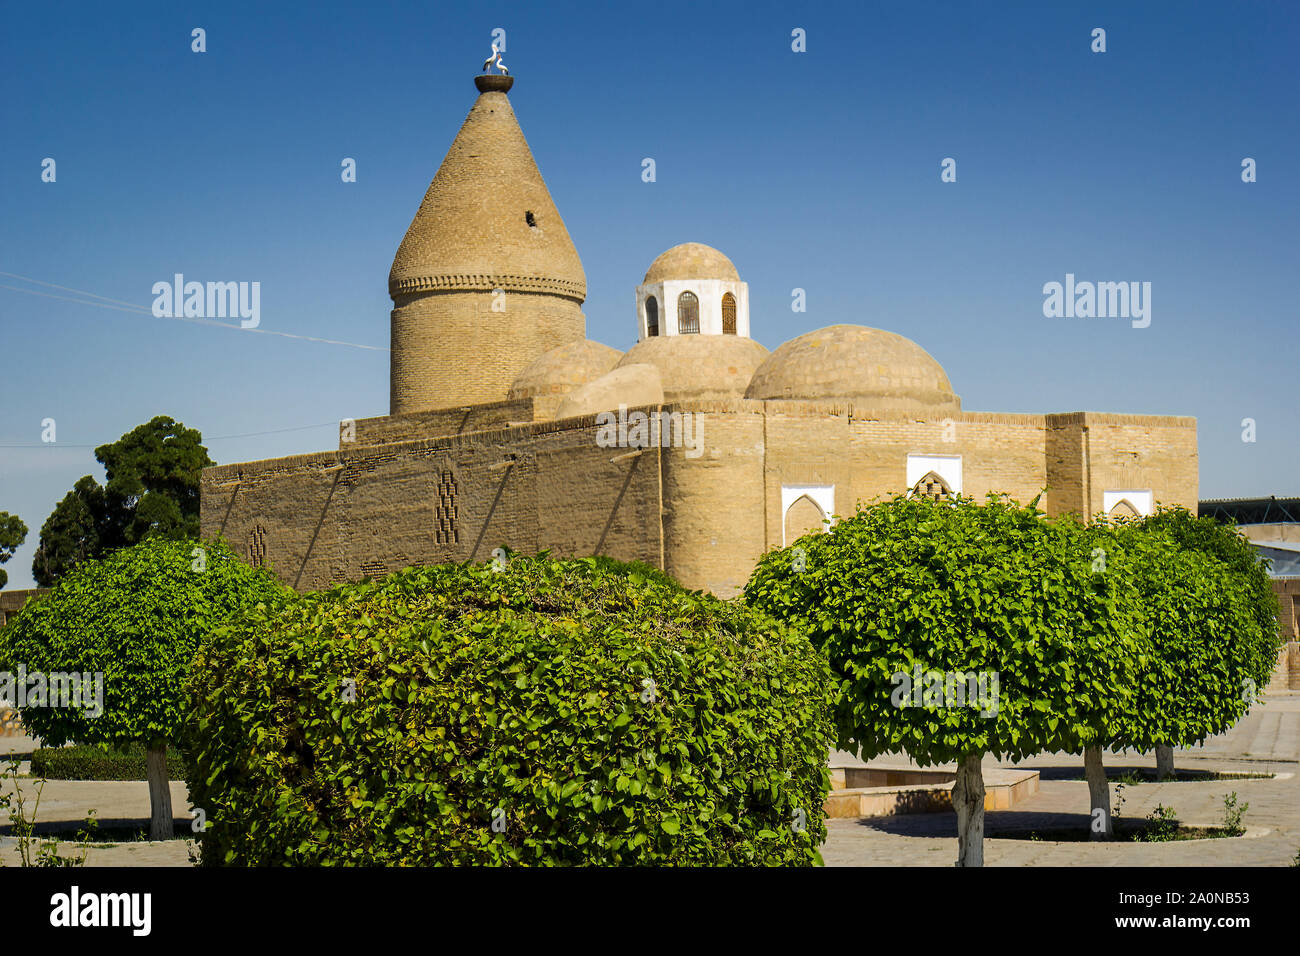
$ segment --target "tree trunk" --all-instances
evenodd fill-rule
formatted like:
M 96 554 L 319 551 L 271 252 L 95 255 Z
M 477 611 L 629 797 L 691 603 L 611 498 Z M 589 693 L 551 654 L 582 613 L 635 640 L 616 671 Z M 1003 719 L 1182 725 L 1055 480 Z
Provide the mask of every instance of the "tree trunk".
M 1102 747 L 1098 745 L 1085 747 L 1084 754 L 1085 777 L 1088 784 L 1090 796 L 1090 839 L 1095 840 L 1111 840 L 1113 836 L 1113 827 L 1110 800 L 1111 796 L 1108 781 L 1103 763 Z
M 981 765 L 982 754 L 970 754 L 962 757 L 958 762 L 956 779 L 952 793 L 952 801 L 958 819 L 958 859 L 955 865 L 959 867 L 983 867 L 984 810 L 985 788 L 983 783 Z
M 1172 746 L 1160 745 L 1155 748 L 1156 762 L 1156 772 L 1157 780 L 1161 781 L 1173 778 L 1174 774 L 1174 759 Z
M 166 743 L 148 747 L 146 759 L 148 784 L 151 804 L 150 840 L 161 840 L 170 839 L 173 835 L 173 815 L 166 763 Z

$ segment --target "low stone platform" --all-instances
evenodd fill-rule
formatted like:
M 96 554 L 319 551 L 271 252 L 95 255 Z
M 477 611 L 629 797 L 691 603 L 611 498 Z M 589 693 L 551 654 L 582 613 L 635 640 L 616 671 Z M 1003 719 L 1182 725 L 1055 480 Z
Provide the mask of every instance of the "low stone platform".
M 1085 833 L 1089 825 L 1090 796 L 1087 783 L 1074 777 L 1082 771 L 1082 757 L 1068 754 L 1039 754 L 1012 767 L 1040 771 L 1039 790 L 1012 810 L 991 812 L 986 818 L 985 863 L 989 866 L 1140 866 L 1144 867 L 1225 866 L 1289 866 L 1300 854 L 1300 692 L 1269 693 L 1235 727 L 1200 746 L 1175 750 L 1175 769 L 1274 774 L 1264 779 L 1198 780 L 1124 786 L 1122 816 L 1135 821 L 1149 816 L 1158 805 L 1173 809 L 1181 822 L 1191 826 L 1222 826 L 1225 794 L 1235 791 L 1249 807 L 1244 822 L 1248 831 L 1243 838 L 1140 843 L 1120 841 L 1098 843 L 1024 839 L 1025 831 L 1049 831 L 1067 826 Z M 830 819 L 822 857 L 830 866 L 952 866 L 956 852 L 956 818 L 954 813 L 896 813 L 869 818 Z M 1106 753 L 1105 766 L 1113 774 L 1154 767 L 1154 754 Z M 835 766 L 868 766 L 850 754 L 835 751 L 830 761 Z M 986 781 L 998 767 L 996 759 L 989 755 L 982 766 Z M 905 755 L 888 755 L 883 760 L 906 767 Z M 1118 787 L 1112 784 L 1112 798 L 1118 797 Z
M 831 765 L 832 788 L 824 804 L 828 818 L 860 818 L 908 813 L 942 812 L 952 810 L 951 793 L 955 779 L 955 771 L 944 769 L 919 769 L 912 766 L 873 764 L 865 765 Z M 1035 770 L 992 767 L 983 769 L 986 811 L 1011 809 L 1015 804 L 1039 792 L 1039 773 Z

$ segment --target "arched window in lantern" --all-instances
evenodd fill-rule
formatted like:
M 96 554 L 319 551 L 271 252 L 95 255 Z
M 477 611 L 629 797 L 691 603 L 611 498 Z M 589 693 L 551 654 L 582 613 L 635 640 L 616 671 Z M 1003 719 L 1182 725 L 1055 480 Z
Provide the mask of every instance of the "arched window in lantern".
M 680 294 L 678 301 L 678 334 L 696 334 L 700 333 L 699 316 L 699 300 L 693 292 L 685 291 Z
M 737 334 L 737 304 L 734 295 L 729 292 L 722 296 L 722 330 L 724 334 Z

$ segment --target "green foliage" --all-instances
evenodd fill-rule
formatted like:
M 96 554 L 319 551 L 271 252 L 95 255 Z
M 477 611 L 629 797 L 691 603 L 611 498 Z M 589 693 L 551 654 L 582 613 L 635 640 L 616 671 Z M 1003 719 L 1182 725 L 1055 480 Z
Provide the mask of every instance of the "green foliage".
M 924 766 L 987 752 L 1015 760 L 1045 750 L 1077 751 L 1108 734 L 1108 712 L 1126 703 L 1146 625 L 1134 611 L 1133 588 L 1124 575 L 1095 574 L 1088 531 L 1072 518 L 1049 521 L 1036 508 L 991 495 L 985 505 L 965 498 L 938 502 L 902 496 L 866 507 L 832 527 L 831 532 L 800 538 L 803 561 L 794 562 L 791 548 L 770 552 L 761 559 L 745 590 L 746 602 L 807 634 L 827 656 L 838 679 L 836 717 L 840 745 L 869 757 L 902 750 Z M 968 706 L 896 706 L 897 673 L 913 673 L 915 665 L 924 671 L 997 673 L 1000 699 L 994 717 Z
M 40 543 L 33 561 L 33 575 L 40 586 L 50 586 L 79 562 L 157 536 L 174 539 L 197 539 L 199 532 L 200 475 L 203 468 L 213 464 L 201 442 L 201 434 L 165 416 L 157 416 L 113 442 L 96 448 L 96 457 L 105 467 L 107 482 L 103 487 L 91 476 L 83 476 L 42 525 Z
M 1221 524 L 1209 517 L 1194 517 L 1187 509 L 1180 507 L 1163 507 L 1143 522 L 1147 527 L 1165 533 L 1183 548 L 1216 559 L 1225 566 L 1232 577 L 1233 597 L 1243 604 L 1257 626 L 1237 638 L 1237 643 L 1244 645 L 1239 656 L 1247 657 L 1254 672 L 1248 675 L 1260 689 L 1267 685 L 1282 641 L 1278 626 L 1279 606 L 1268 574 L 1270 561 L 1262 556 L 1234 524 Z
M 73 489 L 60 501 L 41 528 L 40 542 L 33 559 L 32 573 L 37 585 L 51 587 L 63 574 L 82 561 L 106 553 L 121 544 L 120 529 L 116 527 L 103 488 L 90 476 L 85 476 L 77 481 Z
M 106 469 L 106 492 L 110 498 L 121 500 L 128 509 L 123 531 L 126 543 L 133 544 L 155 534 L 171 538 L 197 538 L 199 533 L 200 491 L 199 479 L 202 469 L 214 464 L 202 443 L 200 432 L 164 416 L 157 416 L 123 436 L 118 441 L 96 448 L 96 456 Z
M 99 746 L 81 745 L 39 748 L 31 755 L 31 774 L 46 779 L 73 780 L 146 780 L 146 750 L 142 744 L 134 744 L 122 749 L 109 749 Z M 171 779 L 183 779 L 187 773 L 184 758 L 174 749 L 169 749 L 166 756 L 167 774 Z
M 188 723 L 192 801 L 208 813 L 201 858 L 206 865 L 649 864 L 814 864 L 821 859 L 832 687 L 825 662 L 807 640 L 742 606 L 685 589 L 654 569 L 597 558 L 554 562 L 544 555 L 510 558 L 504 570 L 471 564 L 415 568 L 265 608 L 217 634 L 196 658 Z
M 7 512 L 0 512 L 0 564 L 7 562 L 13 555 L 17 548 L 21 546 L 28 532 L 28 528 L 20 518 Z M 0 589 L 4 588 L 8 580 L 8 573 L 0 567 Z
M 1168 842 L 1176 839 L 1180 824 L 1173 809 L 1159 804 L 1146 818 L 1146 827 L 1134 838 L 1140 842 Z
M 175 740 L 184 708 L 182 685 L 195 651 L 206 635 L 245 607 L 275 598 L 286 590 L 266 570 L 249 568 L 219 542 L 198 548 L 192 543 L 155 538 L 97 560 L 87 560 L 68 573 L 43 600 L 29 602 L 0 633 L 0 671 L 49 674 L 56 673 L 103 674 L 103 711 L 97 718 L 84 708 L 29 705 L 20 709 L 24 726 L 48 746 L 74 741 L 120 747 L 134 742 L 163 743 Z M 205 568 L 195 571 L 201 556 Z
M 1238 794 L 1234 791 L 1224 796 L 1224 829 L 1229 836 L 1240 836 L 1244 834 L 1246 829 L 1243 823 L 1244 817 L 1250 806 L 1248 802 L 1238 805 Z
M 1229 564 L 1199 544 L 1221 542 L 1222 536 L 1235 537 L 1235 532 L 1176 510 L 1163 510 L 1147 521 L 1097 522 L 1089 533 L 1107 556 L 1106 577 L 1123 576 L 1135 586 L 1138 598 L 1136 609 L 1145 619 L 1152 642 L 1140 658 L 1133 696 L 1112 711 L 1113 735 L 1108 746 L 1146 751 L 1159 745 L 1190 746 L 1232 727 L 1254 702 L 1256 689 L 1266 685 L 1276 659 L 1277 635 L 1275 619 L 1263 617 L 1257 587 L 1258 561 L 1243 565 L 1235 554 Z M 1276 614 L 1276 605 L 1264 575 L 1263 586 Z

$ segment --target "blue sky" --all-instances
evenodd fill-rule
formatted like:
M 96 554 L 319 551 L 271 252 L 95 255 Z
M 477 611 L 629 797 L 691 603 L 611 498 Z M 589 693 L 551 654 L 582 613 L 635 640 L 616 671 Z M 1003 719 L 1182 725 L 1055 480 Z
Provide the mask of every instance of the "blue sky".
M 1203 497 L 1300 494 L 1297 418 L 1297 234 L 1300 5 L 1286 3 L 816 4 L 774 3 L 508 4 L 318 3 L 297 7 L 228 2 L 106 5 L 8 4 L 0 54 L 0 271 L 150 307 L 152 284 L 172 276 L 261 282 L 262 329 L 388 347 L 387 270 L 408 223 L 476 94 L 471 83 L 497 26 L 506 29 L 514 108 L 586 268 L 588 336 L 624 350 L 635 341 L 634 290 L 655 255 L 680 241 L 702 241 L 724 250 L 750 285 L 753 336 L 771 349 L 803 331 L 841 322 L 881 327 L 915 339 L 942 363 L 967 410 L 1022 412 L 1089 410 L 1197 416 Z M 27 544 L 7 566 L 13 587 L 26 586 L 41 523 L 81 474 L 102 475 L 92 450 L 158 413 L 201 429 L 218 463 L 333 448 L 338 419 L 387 413 L 388 353 L 196 325 L 0 288 L 0 509 L 18 513 L 32 529 Z M 1151 282 L 1152 325 L 1138 330 L 1122 319 L 1044 318 L 1042 286 L 1069 273 L 1082 280 Z M 357 159 L 357 183 L 340 182 L 342 158 Z M 0 274 L 0 285 L 70 295 Z M 190 52 L 192 28 L 207 30 L 207 53 Z M 939 181 L 944 157 L 957 159 L 957 183 Z M 1257 160 L 1258 182 L 1241 182 L 1242 158 Z M 1106 29 L 1107 52 L 1090 52 L 1092 28 Z M 642 158 L 656 159 L 657 182 L 641 182 Z M 40 442 L 44 418 L 56 419 L 57 443 Z M 41 182 L 43 158 L 57 160 L 57 182 Z M 807 53 L 791 52 L 792 29 L 806 30 Z M 807 312 L 791 312 L 793 288 L 806 289 Z M 1242 418 L 1256 419 L 1257 441 L 1242 442 Z

